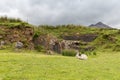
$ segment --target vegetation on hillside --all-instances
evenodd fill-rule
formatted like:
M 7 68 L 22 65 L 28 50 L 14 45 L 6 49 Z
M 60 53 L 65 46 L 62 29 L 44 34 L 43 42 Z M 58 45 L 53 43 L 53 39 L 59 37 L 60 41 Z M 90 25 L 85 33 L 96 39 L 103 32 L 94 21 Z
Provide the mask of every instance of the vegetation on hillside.
M 109 29 L 103 28 L 95 28 L 87 27 L 79 25 L 75 25 L 71 24 L 72 25 L 63 25 L 53 26 L 45 25 L 41 25 L 38 27 L 36 27 L 36 30 L 40 32 L 38 33 L 49 33 L 59 38 L 62 36 L 60 35 L 70 35 L 77 34 L 75 35 L 79 34 L 77 35 L 82 34 L 88 34 L 92 33 L 101 34 L 113 34 L 119 31 L 116 29 L 111 29 L 107 28 Z
M 1 16 L 0 19 L 0 23 L 3 23 L 12 22 L 10 23 L 15 22 L 13 23 L 18 22 L 24 22 L 19 18 L 9 18 L 6 16 Z
M 119 80 L 120 76 L 119 68 L 120 60 L 120 30 L 116 29 L 108 28 L 110 29 L 104 28 L 92 28 L 79 25 L 60 25 L 56 26 L 44 25 L 36 26 L 34 27 L 28 23 L 24 22 L 19 19 L 14 19 L 5 17 L 1 17 L 0 20 L 0 80 Z M 76 49 L 65 49 L 61 51 L 61 54 L 56 54 L 51 56 L 49 55 L 43 55 L 48 52 L 52 54 L 51 48 L 56 50 L 61 47 L 59 42 L 64 41 L 64 40 L 69 41 L 76 41 L 74 42 L 76 43 L 71 45 L 76 45 L 80 52 L 92 56 L 88 56 L 88 60 L 85 61 L 81 60 L 75 58 L 76 53 Z M 24 48 L 18 49 L 15 48 L 16 42 L 18 42 L 24 44 Z M 49 46 L 52 46 L 48 44 L 57 45 L 51 47 Z M 68 56 L 75 56 L 73 57 L 66 57 Z
M 1 16 L 0 19 L 0 26 L 5 26 L 10 27 L 22 25 L 31 26 L 33 26 L 28 23 L 24 21 L 19 18 L 13 18 L 5 16 Z
M 34 27 L 28 23 L 23 21 L 19 19 L 4 17 L 0 17 L 0 26 L 2 26 L 0 32 L 0 34 L 6 36 L 3 34 L 6 34 L 5 29 L 2 29 L 3 25 L 4 27 L 6 26 L 11 30 L 11 28 L 15 27 L 19 29 L 13 29 L 16 30 L 22 29 L 20 31 L 20 32 L 23 31 L 25 26 L 32 27 L 33 30 L 34 28 L 33 34 L 30 36 L 34 39 L 33 40 L 40 36 L 41 35 L 43 35 L 44 38 L 44 35 L 48 35 L 49 33 L 49 37 L 51 36 L 52 38 L 52 36 L 56 37 L 59 41 L 66 39 L 67 37 L 74 38 L 72 39 L 77 38 L 82 36 L 84 38 L 86 36 L 90 36 L 88 35 L 93 36 L 91 35 L 96 36 L 94 40 L 88 42 L 87 43 L 85 39 L 88 39 L 86 38 L 83 40 L 78 40 L 80 41 L 79 46 L 80 51 L 83 52 L 88 51 L 88 53 L 92 50 L 90 49 L 94 49 L 94 51 L 99 50 L 103 50 L 116 51 L 120 51 L 120 30 L 111 28 L 102 28 L 88 27 L 80 25 L 75 25 L 71 24 L 65 25 L 59 25 L 55 26 L 47 25 L 42 25 Z M 23 40 L 25 45 L 26 44 L 29 44 L 28 42 L 26 43 L 27 39 L 24 35 L 24 40 L 20 39 L 22 42 Z M 40 46 L 40 48 L 35 46 L 35 49 L 41 49 L 41 47 L 44 48 L 46 48 L 40 45 L 36 45 L 39 46 Z M 11 32 L 14 32 L 16 33 L 16 31 L 9 31 L 8 28 L 7 30 L 13 34 L 11 35 L 13 35 L 15 34 Z M 18 32 L 17 30 L 17 33 L 15 36 L 19 35 L 22 33 L 18 34 Z M 27 33 L 29 32 L 30 34 L 29 29 Z M 18 36 L 21 38 L 23 37 Z M 40 51 L 42 50 L 37 50 Z M 25 33 L 26 35 L 26 32 Z M 1 39 L 2 41 L 2 38 Z
M 35 33 L 36 31 L 37 35 L 44 34 L 51 34 L 57 37 L 58 38 L 63 40 L 63 36 L 69 36 L 73 35 L 74 36 L 78 36 L 88 34 L 95 34 L 99 36 L 95 39 L 95 40 L 91 42 L 87 42 L 87 45 L 80 45 L 81 48 L 90 47 L 88 46 L 93 46 L 97 49 L 102 50 L 119 51 L 120 49 L 119 50 L 120 39 L 120 35 L 119 37 L 120 33 L 120 30 L 116 29 L 108 28 L 92 28 L 79 25 L 64 25 L 52 26 L 46 25 L 42 25 L 40 26 L 35 28 Z M 81 43 L 84 43 L 84 41 L 81 41 Z

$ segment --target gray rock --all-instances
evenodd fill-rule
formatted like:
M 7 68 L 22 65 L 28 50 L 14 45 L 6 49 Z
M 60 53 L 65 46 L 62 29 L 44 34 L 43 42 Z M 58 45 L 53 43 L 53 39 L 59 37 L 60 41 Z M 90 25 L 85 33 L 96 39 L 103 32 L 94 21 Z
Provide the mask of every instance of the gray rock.
M 5 45 L 5 41 L 1 41 L 0 43 L 1 47 L 3 45 Z
M 24 48 L 22 47 L 24 46 L 22 42 L 18 41 L 18 43 L 17 41 L 15 47 L 18 49 Z

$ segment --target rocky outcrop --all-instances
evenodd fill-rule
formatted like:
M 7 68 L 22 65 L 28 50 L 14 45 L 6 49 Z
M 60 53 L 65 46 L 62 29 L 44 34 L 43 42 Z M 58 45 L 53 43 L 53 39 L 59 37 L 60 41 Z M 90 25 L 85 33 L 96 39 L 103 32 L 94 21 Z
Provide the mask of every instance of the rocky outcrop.
M 83 50 L 87 51 L 92 50 L 94 50 L 94 47 L 90 46 L 89 47 L 86 45 L 90 42 L 94 41 L 98 36 L 96 33 L 92 34 L 93 33 L 89 34 L 81 34 L 65 35 L 65 33 L 62 37 L 62 39 L 59 39 L 52 35 L 48 34 L 43 34 L 35 35 L 34 30 L 32 27 L 27 26 L 23 26 L 19 25 L 19 26 L 12 27 L 0 26 L 1 31 L 0 32 L 0 37 L 1 45 L 3 45 L 3 40 L 5 45 L 13 44 L 13 43 L 17 43 L 17 45 L 15 44 L 15 46 L 13 47 L 20 48 L 34 49 L 35 48 L 42 49 L 42 48 L 46 50 L 47 53 L 48 51 L 48 54 L 52 54 L 52 52 L 62 53 L 61 52 L 63 51 L 61 50 L 68 49 Z M 88 47 L 79 47 L 81 46 L 86 46 Z
M 90 46 L 83 48 L 79 47 L 82 46 L 86 46 L 88 42 L 93 41 L 97 36 L 93 34 L 89 35 L 91 34 L 87 35 L 89 34 L 85 35 L 77 36 L 73 36 L 71 37 L 72 36 L 67 37 L 69 36 L 65 37 L 65 39 L 64 40 L 60 40 L 55 37 L 51 35 L 47 34 L 48 35 L 41 35 L 35 38 L 34 39 L 33 41 L 36 47 L 38 46 L 39 48 L 40 45 L 44 47 L 48 52 L 54 51 L 55 52 L 60 53 L 63 51 L 61 50 L 68 49 L 73 49 L 78 50 L 91 51 L 95 49 L 94 47 Z M 74 39 L 73 37 L 74 37 L 76 38 Z M 77 37 L 79 39 L 76 39 Z
M 77 49 L 77 51 L 80 47 L 80 45 L 86 45 L 83 43 L 83 44 L 79 41 L 69 40 L 64 40 L 60 43 L 64 44 L 64 48 L 62 49 Z
M 86 42 L 90 42 L 94 41 L 97 37 L 99 35 L 95 34 L 82 34 L 84 35 L 80 34 L 82 35 L 65 35 L 61 37 L 65 40 L 80 40 Z
M 41 45 L 42 46 L 48 51 L 54 51 L 58 53 L 62 53 L 61 52 L 63 48 L 63 46 L 61 42 L 55 37 L 51 35 L 47 34 L 48 35 L 41 35 L 35 38 L 34 39 L 33 41 L 36 47 Z
M 34 49 L 34 44 L 32 42 L 33 37 L 34 33 L 34 31 L 32 27 L 19 25 L 20 26 L 10 27 L 4 26 L 0 26 L 1 31 L 0 32 L 0 41 L 5 41 L 6 44 L 10 44 L 14 43 L 18 41 L 20 41 L 24 44 L 24 48 Z

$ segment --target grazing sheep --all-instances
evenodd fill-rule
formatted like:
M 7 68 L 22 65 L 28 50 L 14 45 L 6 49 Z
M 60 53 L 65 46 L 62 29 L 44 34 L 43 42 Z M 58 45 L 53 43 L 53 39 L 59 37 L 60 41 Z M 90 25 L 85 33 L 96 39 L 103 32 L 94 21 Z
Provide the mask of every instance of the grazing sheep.
M 86 54 L 80 54 L 79 51 L 77 51 L 76 58 L 83 60 L 86 60 L 88 58 Z

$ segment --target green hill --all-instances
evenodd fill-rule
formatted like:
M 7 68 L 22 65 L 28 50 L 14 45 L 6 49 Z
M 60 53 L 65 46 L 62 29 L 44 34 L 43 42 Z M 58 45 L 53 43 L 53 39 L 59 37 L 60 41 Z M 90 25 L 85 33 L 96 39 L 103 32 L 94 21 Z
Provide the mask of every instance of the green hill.
M 103 50 L 118 51 L 120 50 L 119 48 L 120 42 L 120 30 L 116 29 L 108 28 L 109 29 L 105 28 L 94 28 L 86 27 L 78 25 L 67 25 L 51 26 L 45 25 L 43 26 L 44 25 L 37 27 L 35 31 L 38 35 L 39 32 L 40 35 L 45 34 L 50 34 L 56 37 L 60 40 L 65 40 L 76 41 L 80 41 L 80 43 L 78 43 L 79 49 L 84 48 L 94 47 L 97 50 Z
M 24 45 L 23 49 L 30 49 L 47 52 L 53 52 L 62 53 L 63 50 L 69 49 L 78 50 L 81 52 L 94 52 L 99 50 L 104 51 L 120 51 L 120 31 L 119 29 L 107 28 L 103 28 L 87 27 L 79 25 L 71 25 L 73 24 L 65 25 L 59 25 L 55 26 L 47 25 L 33 26 L 30 24 L 19 19 L 8 18 L 6 17 L 1 17 L 0 20 L 0 42 L 5 42 L 4 46 L 9 46 L 9 49 L 10 48 L 14 48 L 14 46 L 17 41 L 21 41 Z M 6 50 L 8 47 L 5 47 Z M 1 49 L 1 45 L 0 47 Z

